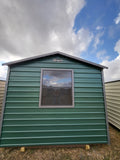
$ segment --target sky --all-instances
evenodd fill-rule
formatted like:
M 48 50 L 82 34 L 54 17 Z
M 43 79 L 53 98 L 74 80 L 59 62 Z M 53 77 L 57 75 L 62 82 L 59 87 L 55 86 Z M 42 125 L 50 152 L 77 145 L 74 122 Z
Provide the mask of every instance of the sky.
M 46 71 L 44 69 L 43 74 L 43 83 L 45 86 L 60 87 L 65 87 L 63 88 L 67 87 L 71 87 L 72 85 L 72 71 L 64 71 L 56 70 L 50 71 L 52 70 Z
M 105 81 L 117 80 L 120 79 L 120 0 L 76 0 L 35 0 L 0 0 L 0 79 L 6 79 L 7 66 L 2 66 L 2 62 L 3 63 L 29 57 L 51 52 L 56 51 L 61 51 L 84 59 L 90 61 L 107 66 L 109 68 L 104 70 Z

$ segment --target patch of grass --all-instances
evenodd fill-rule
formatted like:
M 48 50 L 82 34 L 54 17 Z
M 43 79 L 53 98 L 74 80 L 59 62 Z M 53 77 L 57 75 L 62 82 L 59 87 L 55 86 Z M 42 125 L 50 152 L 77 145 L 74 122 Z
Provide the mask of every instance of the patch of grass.
M 3 148 L 5 149 L 0 148 L 0 160 L 40 160 L 120 160 L 120 131 L 115 128 L 112 126 L 110 126 L 110 141 L 111 141 L 110 145 L 103 144 L 91 145 L 91 149 L 88 151 L 85 150 L 85 147 L 73 148 L 64 148 L 66 147 L 58 148 L 35 148 L 26 148 L 26 151 L 23 153 L 20 152 L 20 148 Z

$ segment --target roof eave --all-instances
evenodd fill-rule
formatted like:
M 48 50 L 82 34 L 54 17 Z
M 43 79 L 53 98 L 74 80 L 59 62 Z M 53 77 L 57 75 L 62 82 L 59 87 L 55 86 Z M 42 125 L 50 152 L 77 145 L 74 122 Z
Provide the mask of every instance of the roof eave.
M 85 60 L 71 55 L 58 51 L 50 53 L 47 54 L 44 54 L 40 56 L 41 55 L 37 56 L 31 57 L 20 60 L 10 62 L 1 64 L 4 65 L 8 65 L 9 66 L 19 63 L 32 60 L 39 58 L 47 57 L 48 56 L 58 54 L 71 58 L 76 60 L 79 61 L 92 65 L 103 69 L 108 69 L 108 67 L 98 64 Z
M 12 65 L 23 62 L 36 59 L 39 58 L 41 58 L 52 55 L 59 53 L 58 51 L 50 53 L 49 53 L 37 56 L 33 56 L 28 58 L 25 58 L 21 60 L 12 61 L 10 62 L 4 63 L 1 65 L 8 65 L 8 66 Z

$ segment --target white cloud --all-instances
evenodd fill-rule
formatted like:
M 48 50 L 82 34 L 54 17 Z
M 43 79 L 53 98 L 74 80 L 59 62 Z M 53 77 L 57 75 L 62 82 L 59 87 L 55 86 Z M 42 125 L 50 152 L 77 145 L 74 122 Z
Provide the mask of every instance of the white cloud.
M 106 50 L 102 50 L 98 52 L 97 51 L 97 55 L 96 53 L 98 59 L 103 59 L 103 57 L 106 53 Z
M 7 70 L 7 66 L 1 66 L 0 64 L 0 80 L 6 80 Z
M 72 26 L 74 25 L 73 17 L 75 17 L 78 12 L 84 7 L 86 3 L 85 0 L 78 0 L 80 1 L 76 0 L 67 0 L 66 9 L 66 11 L 69 17 L 70 20 L 71 18 Z
M 119 53 L 120 56 L 120 40 L 118 40 L 114 48 L 115 51 Z
M 115 51 L 118 52 L 119 55 L 113 60 L 111 61 L 105 60 L 100 64 L 107 66 L 108 68 L 109 69 L 105 70 L 104 69 L 105 81 L 117 80 L 120 79 L 120 41 L 119 39 L 116 43 L 115 47 L 114 48 Z
M 13 55 L 9 52 L 5 50 L 2 50 L 2 54 L 0 56 L 0 62 L 2 63 L 12 61 L 18 60 L 22 58 L 22 56 L 18 55 Z
M 97 33 L 94 39 L 94 43 L 93 46 L 96 50 L 97 48 L 97 46 L 102 43 L 104 42 L 99 39 L 104 35 L 104 34 L 103 30 L 102 32 Z
M 70 51 L 72 52 L 76 50 L 76 46 L 73 40 L 74 38 L 79 41 L 79 36 L 74 33 L 73 28 L 75 18 L 77 14 L 85 5 L 85 0 L 64 0 L 60 1 L 54 0 L 50 1 L 48 0 L 44 1 L 40 0 L 32 1 L 34 0 L 29 0 L 23 1 L 25 0 L 18 1 L 14 0 L 12 1 L 6 0 L 2 0 L 0 3 L 0 29 L 1 27 L 0 34 L 1 34 L 0 39 L 0 50 L 5 50 L 13 55 L 19 55 L 22 57 L 27 57 L 32 56 L 43 53 L 54 51 L 59 49 L 65 51 Z M 82 46 L 81 46 L 79 51 L 77 46 L 77 49 L 79 53 L 80 54 Z M 8 10 L 8 12 L 5 11 Z
M 119 24 L 120 22 L 120 13 L 118 13 L 118 15 L 114 20 L 115 24 Z
M 97 25 L 96 30 L 100 30 L 104 28 L 102 26 L 98 26 Z
M 5 62 L 13 61 L 21 59 L 21 57 L 16 55 L 12 55 L 12 54 L 6 51 L 2 51 L 2 53 L 4 54 L 0 55 L 0 80 L 6 80 L 7 72 L 8 67 L 7 66 L 3 66 L 1 65 Z
M 106 50 L 102 50 L 98 52 L 97 53 L 96 55 L 98 59 L 103 60 L 107 60 L 111 57 L 107 56 L 106 57 L 106 52 L 107 54 Z
M 101 64 L 106 66 L 109 68 L 104 70 L 105 81 L 117 80 L 120 79 L 120 56 L 117 57 L 117 58 L 111 61 L 107 61 L 107 60 L 102 62 Z
M 89 45 L 93 38 L 93 35 L 90 31 L 83 28 L 81 28 L 78 32 L 76 36 L 73 32 L 73 40 L 72 38 L 73 42 L 73 43 L 76 47 L 75 46 L 75 51 L 74 51 L 77 55 L 77 53 L 81 53 L 87 49 Z
M 56 0 L 49 1 L 49 0 L 44 1 L 40 0 L 32 1 L 34 0 L 25 0 L 27 1 L 21 0 L 19 1 L 15 0 L 11 1 L 7 0 L 1 0 L 0 3 L 0 56 L 0 60 L 4 58 L 4 62 L 11 60 L 33 56 L 58 50 L 66 52 L 71 54 L 75 54 L 79 56 L 81 52 L 86 51 L 89 45 L 93 38 L 93 34 L 87 29 L 81 28 L 76 34 L 73 29 L 75 17 L 82 9 L 86 4 L 85 0 L 64 0 L 60 1 Z

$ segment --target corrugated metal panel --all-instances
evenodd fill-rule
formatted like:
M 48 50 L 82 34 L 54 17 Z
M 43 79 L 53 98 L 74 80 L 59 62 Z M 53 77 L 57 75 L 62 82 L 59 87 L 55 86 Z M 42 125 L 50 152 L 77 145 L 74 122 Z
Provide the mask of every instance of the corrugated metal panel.
M 4 117 L 2 132 L 1 142 L 1 146 L 20 146 L 35 145 L 76 144 L 103 143 L 108 143 L 106 124 L 104 103 L 102 82 L 101 75 L 101 71 L 94 67 L 81 63 L 75 61 L 61 56 L 53 56 L 44 58 L 19 65 L 13 66 L 11 69 L 10 77 L 8 87 L 6 102 Z M 40 82 L 41 68 L 48 68 L 52 68 L 73 69 L 74 71 L 74 108 L 39 108 L 39 100 Z M 57 58 L 62 60 L 61 64 L 52 60 Z
M 0 80 L 0 116 L 1 118 L 1 114 L 2 108 L 3 100 L 5 89 L 5 81 Z
M 119 129 L 120 129 L 120 81 L 116 81 L 114 82 L 115 81 L 108 83 L 105 84 L 106 94 L 107 106 L 108 114 L 108 118 L 109 122 L 115 126 Z

